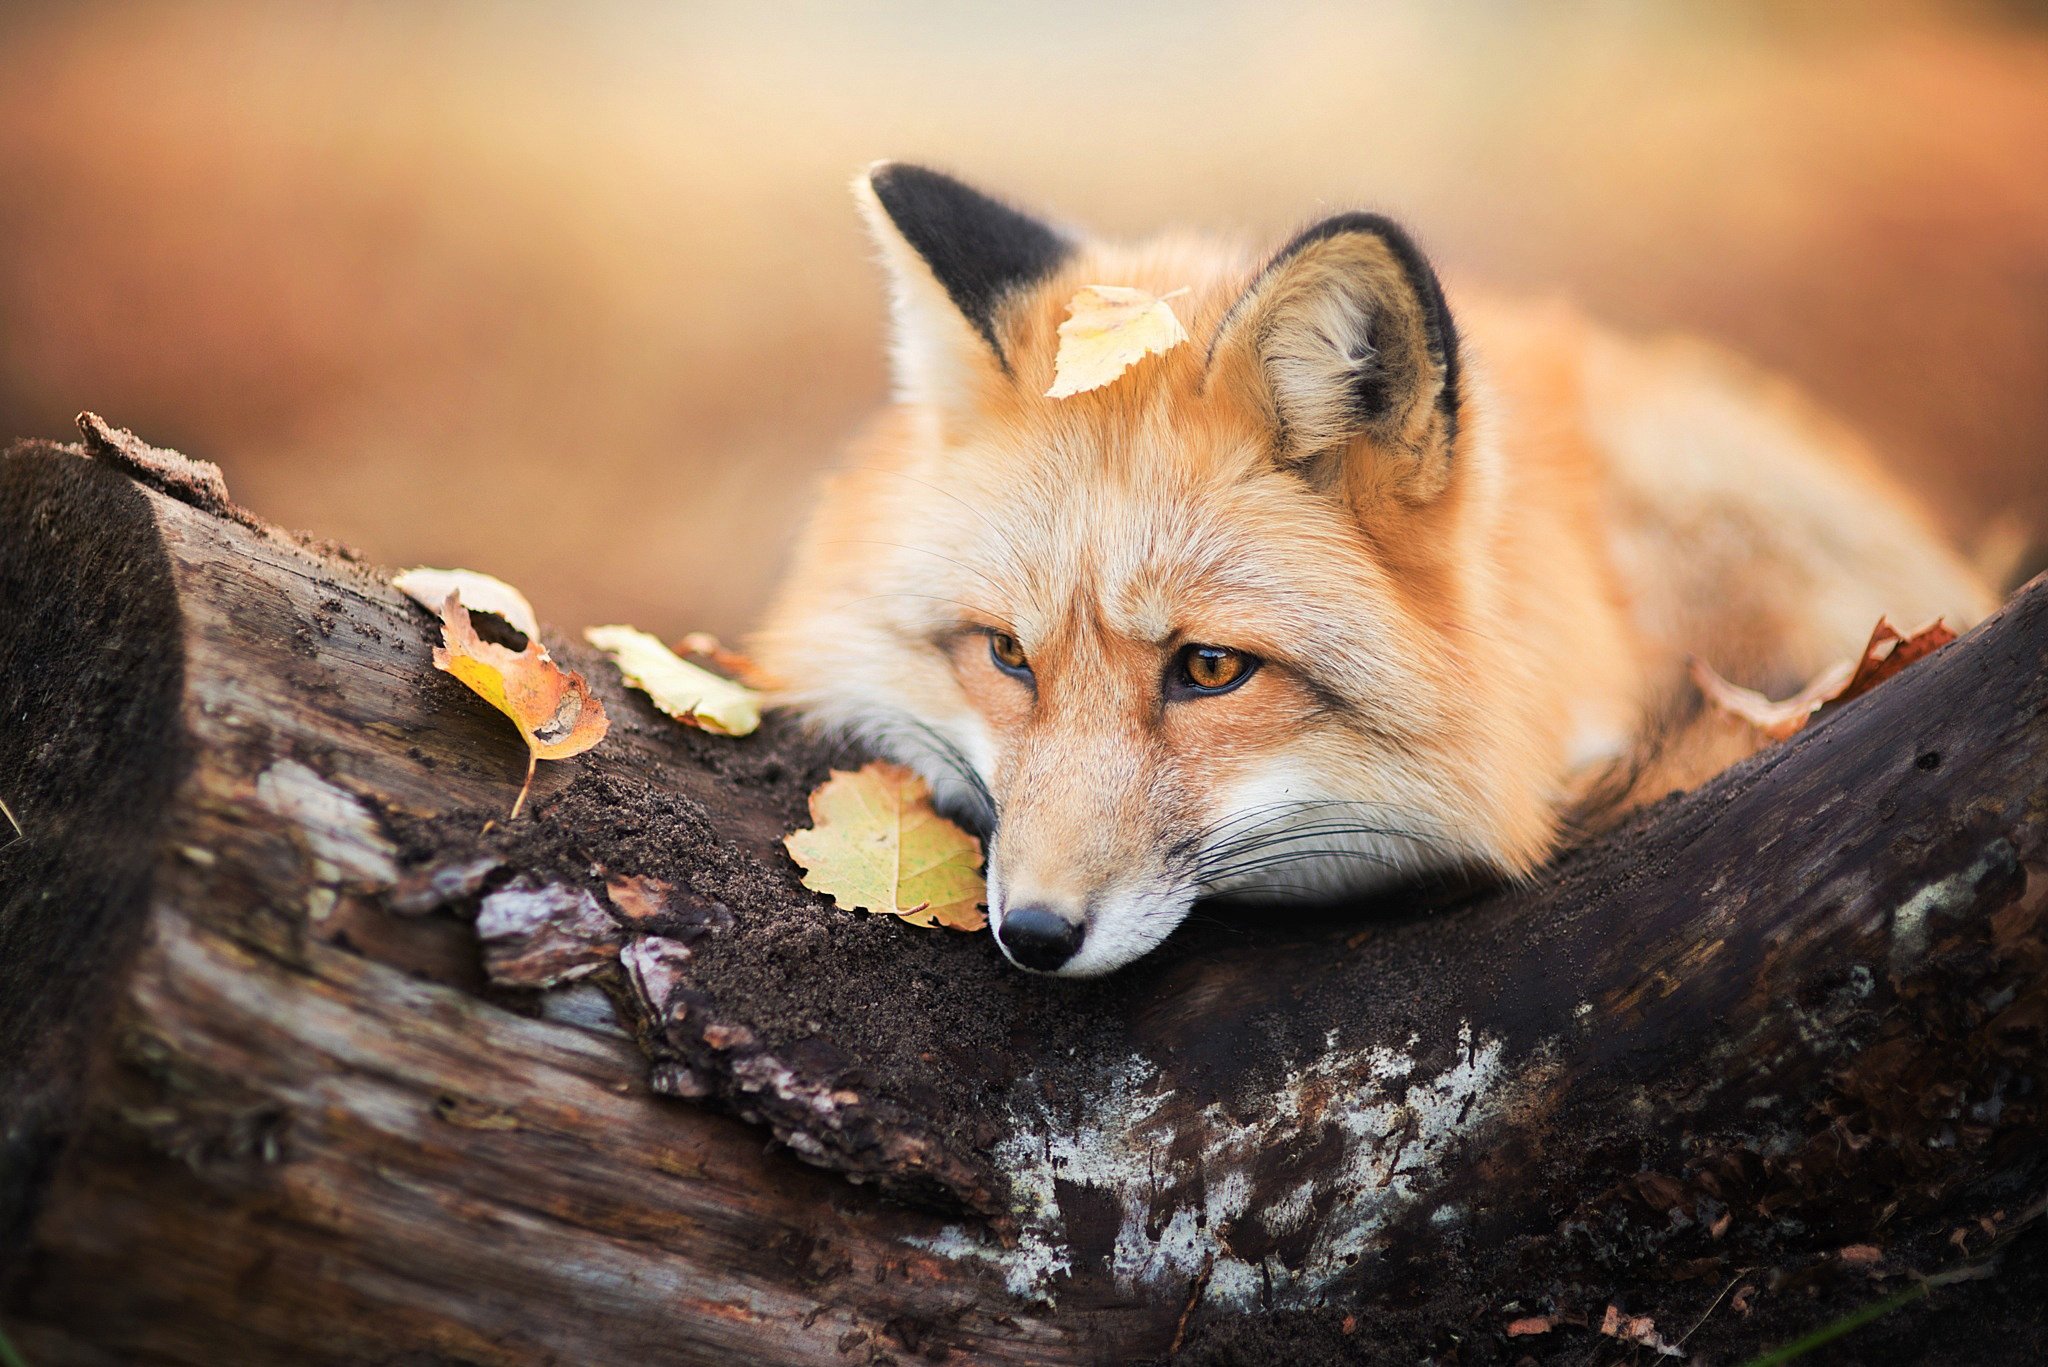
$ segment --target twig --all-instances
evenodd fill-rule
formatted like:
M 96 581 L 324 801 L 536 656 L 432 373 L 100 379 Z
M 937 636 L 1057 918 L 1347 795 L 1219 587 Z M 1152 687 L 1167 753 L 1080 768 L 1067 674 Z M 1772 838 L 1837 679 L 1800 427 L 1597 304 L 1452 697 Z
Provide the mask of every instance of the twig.
M 1675 1342 L 1674 1346 L 1680 1347 L 1695 1333 L 1701 1328 L 1721 1302 L 1754 1268 L 1745 1268 L 1740 1270 L 1713 1300 L 1703 1313 L 1698 1322 Z
M 516 821 L 531 788 L 537 765 L 538 753 L 529 747 L 529 760 L 524 780 L 507 821 Z
M 1168 1350 L 1168 1357 L 1178 1353 L 1183 1346 L 1191 1318 L 1210 1280 L 1213 1270 L 1215 1257 L 1213 1251 L 1205 1257 L 1204 1264 L 1192 1283 L 1187 1302 L 1179 1317 L 1173 1337 Z
M 14 838 L 6 843 L 10 845 L 21 839 L 25 838 L 25 832 L 20 823 L 4 799 L 0 799 L 0 815 L 4 815 L 14 831 Z M 0 1341 L 0 1347 L 4 1347 L 4 1341 Z M 6 1366 L 11 1367 L 11 1363 Z

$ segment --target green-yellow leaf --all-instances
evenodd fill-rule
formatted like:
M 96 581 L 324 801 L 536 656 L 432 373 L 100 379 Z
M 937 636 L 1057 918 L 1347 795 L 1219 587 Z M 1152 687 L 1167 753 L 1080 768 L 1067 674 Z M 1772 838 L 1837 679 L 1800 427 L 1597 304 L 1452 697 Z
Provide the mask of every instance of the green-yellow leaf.
M 655 636 L 629 626 L 609 625 L 587 628 L 585 640 L 609 655 L 629 685 L 643 690 L 659 709 L 677 720 L 728 736 L 745 736 L 758 728 L 761 718 L 759 693 L 680 658 Z
M 789 854 L 805 869 L 804 886 L 831 896 L 840 906 L 894 915 L 916 925 L 975 931 L 986 926 L 980 841 L 933 810 L 926 781 L 907 768 L 877 760 L 854 772 L 837 771 L 809 797 L 813 827 L 790 834 L 784 842 Z
M 1147 355 L 1166 352 L 1188 340 L 1188 335 L 1168 301 L 1174 295 L 1160 296 L 1128 286 L 1092 285 L 1080 289 L 1069 302 L 1069 317 L 1058 328 L 1060 341 L 1055 360 L 1055 381 L 1046 396 L 1064 398 L 1109 384 Z

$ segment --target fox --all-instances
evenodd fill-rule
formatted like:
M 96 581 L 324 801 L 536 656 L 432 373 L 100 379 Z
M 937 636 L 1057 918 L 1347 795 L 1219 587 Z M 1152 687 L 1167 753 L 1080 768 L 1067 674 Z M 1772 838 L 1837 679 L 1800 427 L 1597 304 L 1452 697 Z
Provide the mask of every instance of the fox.
M 1702 339 L 1625 337 L 1563 303 L 1448 289 L 1406 228 L 1375 211 L 1336 212 L 1273 244 L 1174 231 L 1132 245 L 1099 239 L 914 163 L 877 162 L 853 186 L 890 289 L 892 397 L 831 475 L 750 649 L 779 708 L 922 774 L 940 807 L 986 834 L 987 918 L 1003 956 L 1028 972 L 1080 978 L 1112 973 L 1155 949 L 1203 898 L 1272 906 L 1394 890 L 1432 876 L 1528 880 L 1563 846 L 1666 794 L 1694 786 L 1757 749 L 1754 732 L 1706 707 L 1687 670 L 1695 656 L 1732 680 L 1780 697 L 1859 648 L 1881 615 L 1966 629 L 1996 607 L 1994 590 L 1856 435 L 1784 382 Z M 1078 289 L 1107 283 L 1166 298 L 1188 337 L 1097 389 L 1052 399 L 1060 326 Z

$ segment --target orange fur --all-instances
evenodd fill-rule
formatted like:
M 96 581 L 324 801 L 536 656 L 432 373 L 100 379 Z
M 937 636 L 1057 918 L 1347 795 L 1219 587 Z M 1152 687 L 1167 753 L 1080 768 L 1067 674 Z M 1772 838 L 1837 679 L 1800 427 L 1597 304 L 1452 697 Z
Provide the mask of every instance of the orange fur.
M 1698 342 L 1624 342 L 1565 309 L 1451 295 L 1464 369 L 1454 443 L 1438 448 L 1430 388 L 1361 437 L 1330 444 L 1323 411 L 1292 403 L 1276 369 L 1337 324 L 1287 304 L 1328 286 L 1386 291 L 1384 254 L 1346 246 L 1266 286 L 1265 258 L 1234 245 L 1176 236 L 1135 247 L 1090 242 L 1001 306 L 998 355 L 969 328 L 861 186 L 897 286 L 900 396 L 833 479 L 754 651 L 784 687 L 778 701 L 924 769 L 943 800 L 972 809 L 978 778 L 1000 817 L 989 855 L 993 922 L 1017 905 L 1049 906 L 1087 931 L 1065 972 L 1106 972 L 1158 943 L 1200 893 L 1360 889 L 1459 863 L 1526 875 L 1555 849 L 1577 800 L 1626 769 L 1630 802 L 1697 781 L 1744 751 L 1748 737 L 1709 718 L 1670 728 L 1688 697 L 1684 657 L 1697 652 L 1737 681 L 1781 688 L 1854 651 L 1879 614 L 1972 624 L 1993 597 L 1858 445 L 1787 391 Z M 1045 398 L 1067 300 L 1091 282 L 1190 292 L 1173 301 L 1193 340 L 1099 389 L 1059 401 Z M 1186 643 L 1229 646 L 1265 661 L 1243 686 L 1223 695 L 1168 699 L 1162 683 Z M 1011 678 L 988 658 L 988 630 L 1011 633 L 1027 651 L 1034 680 Z M 1385 309 L 1382 354 L 1395 357 L 1405 314 Z

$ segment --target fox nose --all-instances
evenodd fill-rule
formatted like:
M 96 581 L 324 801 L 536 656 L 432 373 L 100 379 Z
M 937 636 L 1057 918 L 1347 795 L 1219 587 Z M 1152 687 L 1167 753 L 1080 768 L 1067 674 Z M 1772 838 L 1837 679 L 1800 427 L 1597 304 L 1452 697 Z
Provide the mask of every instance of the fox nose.
M 1085 927 L 1060 915 L 1044 905 L 1023 904 L 1009 908 L 1000 921 L 997 937 L 1006 954 L 1019 966 L 1042 972 L 1053 972 L 1070 960 L 1079 949 L 1085 936 Z

